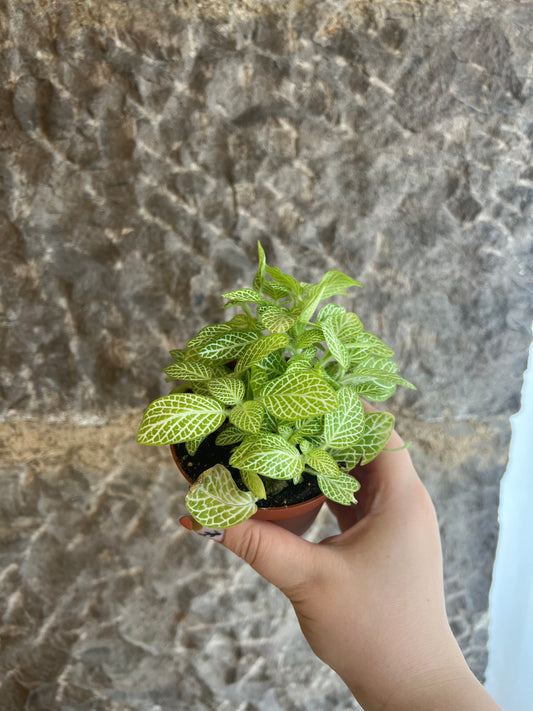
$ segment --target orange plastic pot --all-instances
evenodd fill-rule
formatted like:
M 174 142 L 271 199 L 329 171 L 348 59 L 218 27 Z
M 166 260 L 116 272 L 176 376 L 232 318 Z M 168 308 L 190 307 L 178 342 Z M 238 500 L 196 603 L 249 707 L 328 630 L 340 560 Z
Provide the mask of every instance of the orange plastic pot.
M 267 508 L 259 508 L 251 518 L 258 520 L 270 521 L 283 528 L 297 535 L 301 535 L 306 532 L 315 520 L 322 505 L 326 499 L 325 495 L 321 494 L 313 498 L 303 502 L 287 506 Z M 174 445 L 170 445 L 171 452 L 174 460 L 178 468 L 188 483 L 192 485 L 193 481 L 186 473 L 179 458 Z

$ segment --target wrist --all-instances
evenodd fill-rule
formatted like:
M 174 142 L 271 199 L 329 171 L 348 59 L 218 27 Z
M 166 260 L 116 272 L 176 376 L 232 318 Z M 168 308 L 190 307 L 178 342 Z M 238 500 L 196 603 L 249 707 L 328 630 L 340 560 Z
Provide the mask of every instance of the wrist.
M 408 674 L 404 679 L 397 681 L 394 690 L 385 697 L 382 693 L 358 696 L 355 690 L 351 689 L 364 711 L 448 711 L 452 709 L 474 711 L 502 711 L 500 707 L 490 696 L 471 671 L 459 651 L 458 657 L 441 661 L 438 665 Z

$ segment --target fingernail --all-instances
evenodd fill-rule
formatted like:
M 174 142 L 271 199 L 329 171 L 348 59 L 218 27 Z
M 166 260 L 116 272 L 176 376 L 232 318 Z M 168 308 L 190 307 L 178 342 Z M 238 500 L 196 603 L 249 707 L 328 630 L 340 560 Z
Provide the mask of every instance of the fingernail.
M 188 530 L 193 532 L 198 535 L 218 542 L 222 542 L 225 532 L 224 530 L 219 530 L 207 528 L 202 526 L 189 517 L 185 516 L 178 519 L 181 525 Z
M 185 528 L 190 531 L 193 530 L 193 525 L 192 521 L 189 517 L 185 516 L 184 516 L 179 519 L 179 523 Z

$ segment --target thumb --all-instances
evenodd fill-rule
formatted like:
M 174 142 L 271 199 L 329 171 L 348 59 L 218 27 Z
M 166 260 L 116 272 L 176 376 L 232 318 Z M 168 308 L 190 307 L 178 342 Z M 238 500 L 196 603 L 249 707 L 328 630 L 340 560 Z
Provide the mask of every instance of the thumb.
M 242 523 L 224 530 L 222 535 L 215 537 L 223 546 L 230 550 L 246 562 L 264 578 L 290 597 L 292 591 L 313 578 L 317 565 L 317 558 L 320 554 L 319 547 L 270 522 L 250 519 Z M 182 519 L 179 521 L 187 528 L 195 530 Z

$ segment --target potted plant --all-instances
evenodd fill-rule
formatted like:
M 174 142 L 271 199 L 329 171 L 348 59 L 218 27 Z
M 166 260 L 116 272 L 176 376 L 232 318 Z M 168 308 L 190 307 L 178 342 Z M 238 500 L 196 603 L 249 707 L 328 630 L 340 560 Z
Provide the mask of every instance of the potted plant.
M 330 301 L 332 296 L 343 295 L 349 287 L 361 285 L 337 269 L 328 271 L 316 285 L 302 282 L 266 264 L 264 251 L 258 242 L 259 266 L 252 287 L 225 292 L 226 307 L 237 307 L 242 311 L 226 322 L 205 326 L 183 348 L 169 352 L 174 361 L 164 369 L 169 381 L 180 381 L 169 394 L 154 400 L 145 411 L 136 440 L 142 444 L 171 446 L 174 459 L 191 484 L 185 504 L 194 520 L 208 529 L 228 528 L 253 516 L 274 520 L 299 534 L 309 526 L 326 497 L 343 505 L 352 505 L 359 483 L 350 472 L 357 466 L 367 464 L 383 450 L 394 426 L 394 416 L 387 412 L 365 413 L 361 398 L 380 403 L 392 395 L 398 385 L 415 388 L 398 374 L 398 366 L 392 359 L 393 352 L 381 339 L 366 331 L 357 315 Z

